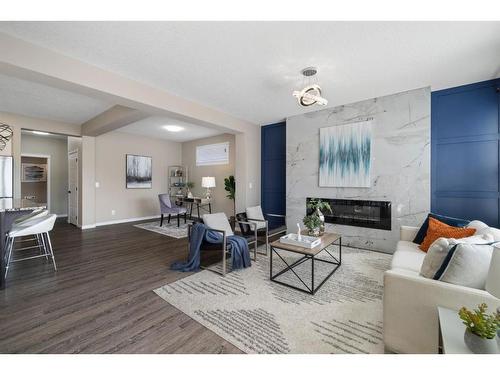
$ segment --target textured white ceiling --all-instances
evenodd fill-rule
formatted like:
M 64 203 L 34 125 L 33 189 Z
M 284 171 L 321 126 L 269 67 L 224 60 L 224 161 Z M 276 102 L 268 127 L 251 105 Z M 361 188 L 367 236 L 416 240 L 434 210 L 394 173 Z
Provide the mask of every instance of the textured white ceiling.
M 238 117 L 261 124 L 271 123 L 293 115 L 317 109 L 301 109 L 290 94 L 303 83 L 298 71 L 311 64 L 319 68 L 318 79 L 331 106 L 431 85 L 433 90 L 492 78 L 500 76 L 500 22 L 231 22 L 0 22 L 0 30 L 65 54 L 221 110 Z
M 223 134 L 223 132 L 218 130 L 180 121 L 166 117 L 152 116 L 121 128 L 118 131 L 144 136 L 169 140 L 179 142 L 183 142 Z M 175 125 L 182 126 L 184 130 L 177 132 L 169 132 L 162 127 L 166 125 Z
M 54 88 L 49 86 L 0 74 L 0 111 L 13 113 L 33 117 L 79 125 L 107 109 L 113 105 L 111 104 L 85 96 L 71 92 Z

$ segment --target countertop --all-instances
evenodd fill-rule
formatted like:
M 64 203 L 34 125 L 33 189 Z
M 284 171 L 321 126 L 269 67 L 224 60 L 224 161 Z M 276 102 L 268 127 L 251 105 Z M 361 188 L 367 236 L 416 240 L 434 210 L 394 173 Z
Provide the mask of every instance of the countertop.
M 38 203 L 30 200 L 24 199 L 0 198 L 0 212 L 20 211 L 27 210 L 42 209 L 46 208 L 46 203 Z

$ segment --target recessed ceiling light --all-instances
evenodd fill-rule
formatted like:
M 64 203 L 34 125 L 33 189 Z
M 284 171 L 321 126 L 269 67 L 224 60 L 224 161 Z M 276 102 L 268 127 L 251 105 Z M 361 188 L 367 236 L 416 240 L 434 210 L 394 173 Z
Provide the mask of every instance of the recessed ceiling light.
M 50 135 L 50 133 L 41 131 L 32 131 L 33 134 L 42 135 Z
M 163 127 L 168 131 L 173 132 L 179 132 L 185 129 L 184 128 L 184 127 L 179 126 L 175 125 L 167 125 Z

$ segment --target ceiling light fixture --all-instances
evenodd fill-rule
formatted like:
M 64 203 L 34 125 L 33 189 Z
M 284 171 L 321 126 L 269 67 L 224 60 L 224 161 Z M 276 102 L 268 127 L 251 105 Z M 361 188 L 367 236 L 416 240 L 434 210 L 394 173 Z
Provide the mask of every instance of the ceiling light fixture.
M 163 127 L 168 131 L 173 132 L 179 132 L 185 129 L 184 128 L 184 127 L 179 126 L 175 125 L 167 125 Z
M 50 135 L 50 133 L 41 131 L 32 131 L 33 134 L 40 135 Z
M 311 78 L 317 74 L 317 68 L 313 67 L 309 67 L 302 70 L 301 73 L 304 77 L 304 82 L 307 78 L 309 84 L 299 91 L 298 90 L 294 91 L 292 95 L 297 98 L 299 105 L 306 107 L 316 104 L 323 106 L 328 104 L 327 100 L 321 96 L 322 92 L 321 87 L 317 83 L 313 83 Z

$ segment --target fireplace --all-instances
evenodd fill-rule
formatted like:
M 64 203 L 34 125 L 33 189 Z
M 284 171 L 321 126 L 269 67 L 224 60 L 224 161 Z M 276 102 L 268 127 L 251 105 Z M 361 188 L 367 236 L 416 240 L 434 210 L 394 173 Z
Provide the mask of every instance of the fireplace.
M 320 198 L 323 202 L 329 202 L 332 212 L 324 212 L 325 222 L 328 223 L 362 227 L 386 230 L 391 230 L 391 202 L 385 201 L 356 200 L 346 199 L 340 199 Z M 307 198 L 306 203 L 313 199 L 318 198 Z M 311 210 L 307 209 L 307 213 L 310 214 Z

